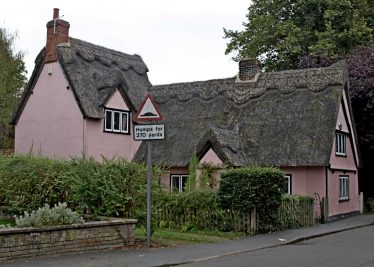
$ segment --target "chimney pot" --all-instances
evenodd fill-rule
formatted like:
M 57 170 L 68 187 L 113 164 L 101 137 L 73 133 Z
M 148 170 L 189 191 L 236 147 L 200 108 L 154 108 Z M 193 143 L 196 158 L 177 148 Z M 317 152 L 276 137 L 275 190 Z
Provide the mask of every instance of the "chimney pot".
M 252 80 L 254 77 L 255 79 L 256 74 L 261 72 L 261 68 L 260 64 L 258 60 L 253 58 L 247 58 L 239 61 L 239 78 L 241 81 L 245 81 Z
M 57 19 L 58 17 L 59 19 L 59 9 L 58 8 L 54 8 L 53 11 L 53 20 Z

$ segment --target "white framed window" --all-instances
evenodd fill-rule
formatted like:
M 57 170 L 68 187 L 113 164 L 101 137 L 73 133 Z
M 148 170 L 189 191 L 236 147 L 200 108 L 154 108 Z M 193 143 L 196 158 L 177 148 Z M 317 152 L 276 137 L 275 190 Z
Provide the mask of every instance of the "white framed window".
M 290 174 L 286 174 L 285 177 L 286 182 L 284 190 L 284 193 L 291 195 L 292 193 L 292 176 Z
M 106 107 L 105 111 L 104 130 L 106 132 L 122 133 L 127 134 L 131 131 L 129 131 L 130 125 L 130 113 L 131 112 L 127 111 L 112 109 L 107 109 Z
M 339 178 L 339 199 L 340 201 L 349 200 L 349 176 L 345 175 L 340 175 Z
M 188 175 L 171 175 L 171 179 L 170 183 L 171 187 L 171 192 L 181 192 L 185 191 L 185 187 L 188 179 Z
M 345 156 L 346 154 L 346 135 L 343 133 L 336 133 L 336 142 L 335 146 L 336 150 L 336 155 L 340 155 Z

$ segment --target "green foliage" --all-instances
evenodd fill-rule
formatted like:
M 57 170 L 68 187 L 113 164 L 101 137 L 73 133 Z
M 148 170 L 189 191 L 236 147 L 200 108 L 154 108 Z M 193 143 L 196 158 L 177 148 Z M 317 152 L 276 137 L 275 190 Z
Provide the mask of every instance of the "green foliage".
M 6 29 L 0 27 L 0 111 L 1 109 L 0 118 L 0 149 L 7 148 L 11 148 L 13 143 L 13 134 L 14 136 L 13 128 L 9 125 L 11 118 L 13 112 L 26 82 L 26 70 L 23 61 L 23 54 L 20 52 L 15 52 L 14 46 L 17 35 L 13 33 L 9 33 Z
M 289 196 L 284 195 L 281 200 L 281 204 L 274 212 L 275 219 L 269 220 L 270 219 L 263 215 L 258 218 L 257 225 L 257 230 L 252 228 L 253 224 L 250 226 L 249 212 L 244 213 L 230 209 L 222 209 L 218 200 L 217 192 L 209 190 L 203 191 L 199 191 L 165 195 L 154 203 L 155 219 L 158 223 L 158 228 L 165 228 L 174 229 L 185 232 L 204 230 L 226 231 L 253 233 L 252 231 L 264 232 L 304 226 L 313 224 L 314 219 L 313 206 L 313 199 L 308 197 Z
M 156 204 L 155 202 L 156 217 L 161 217 L 164 219 L 159 221 L 159 226 L 162 227 L 176 228 L 182 230 L 183 232 L 188 231 L 202 229 L 214 229 L 219 228 L 220 223 L 222 220 L 224 211 L 220 209 L 218 205 L 216 192 L 208 190 L 198 190 L 200 191 L 195 191 L 171 194 L 165 194 Z M 163 216 L 157 216 L 157 214 L 163 214 Z M 211 218 L 208 220 L 205 218 Z
M 286 229 L 303 227 L 304 226 L 310 224 L 314 221 L 313 206 L 314 208 L 314 200 L 312 197 L 304 196 L 293 195 L 284 194 L 282 197 L 282 204 L 281 202 L 282 207 L 279 211 L 279 215 L 277 223 L 277 229 Z
M 49 205 L 47 204 L 35 211 L 32 211 L 31 214 L 26 211 L 23 216 L 16 217 L 16 223 L 17 227 L 37 227 L 57 225 L 76 224 L 80 224 L 84 222 L 84 220 L 78 213 L 74 212 L 69 208 L 67 208 L 67 203 L 60 203 L 56 205 L 51 209 Z
M 373 36 L 373 22 L 374 8 L 373 1 L 360 0 L 261 0 L 253 0 L 249 10 L 243 31 L 235 31 L 224 29 L 225 38 L 229 39 L 226 50 L 226 54 L 237 51 L 236 60 L 247 57 L 260 58 L 266 70 L 275 70 L 296 68 L 300 57 L 304 55 L 324 55 L 335 59 L 343 57 L 356 47 L 369 42 Z
M 188 179 L 186 185 L 186 191 L 190 192 L 196 190 L 196 171 L 198 167 L 199 161 L 199 160 L 194 153 L 191 159 L 188 168 L 188 172 L 189 174 Z
M 368 207 L 370 211 L 374 211 L 374 198 L 372 197 L 371 197 L 367 199 L 367 207 Z
M 0 203 L 9 207 L 11 211 L 30 211 L 35 210 L 40 207 L 45 203 L 51 206 L 60 202 L 66 202 L 72 189 L 68 179 L 73 171 L 69 169 L 69 163 L 66 161 L 57 161 L 45 158 L 30 156 L 32 155 L 18 156 L 10 156 L 0 155 Z
M 240 168 L 227 170 L 221 174 L 221 180 L 218 192 L 218 198 L 220 205 L 223 209 L 229 209 L 245 213 L 249 213 L 255 208 L 261 219 L 261 228 L 275 225 L 277 217 L 277 212 L 281 202 L 281 198 L 285 184 L 284 173 L 277 169 L 273 168 L 247 167 L 249 168 Z
M 201 168 L 200 187 L 202 189 L 211 189 L 215 188 L 217 182 L 214 178 L 213 176 L 214 172 L 218 169 L 217 167 L 210 163 L 203 163 Z
M 121 159 L 99 163 L 91 159 L 55 160 L 29 155 L 4 156 L 0 154 L 0 203 L 9 206 L 12 211 L 21 211 L 25 210 L 29 212 L 43 206 L 45 202 L 51 206 L 60 202 L 65 202 L 73 209 L 80 213 L 92 216 L 117 216 L 121 217 L 136 216 L 146 210 L 146 169 L 144 165 L 129 162 Z M 153 180 L 154 195 L 162 190 L 156 178 Z M 155 178 L 159 176 L 160 170 L 155 168 L 153 173 Z

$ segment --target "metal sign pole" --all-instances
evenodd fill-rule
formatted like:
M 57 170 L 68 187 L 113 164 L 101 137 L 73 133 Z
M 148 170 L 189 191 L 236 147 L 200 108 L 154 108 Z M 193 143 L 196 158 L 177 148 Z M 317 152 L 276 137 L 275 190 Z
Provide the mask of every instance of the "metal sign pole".
M 152 181 L 152 154 L 151 156 L 152 150 L 152 146 L 151 141 L 147 141 L 147 148 L 148 152 L 147 159 L 147 220 L 146 224 L 147 230 L 147 248 L 151 248 L 151 201 Z

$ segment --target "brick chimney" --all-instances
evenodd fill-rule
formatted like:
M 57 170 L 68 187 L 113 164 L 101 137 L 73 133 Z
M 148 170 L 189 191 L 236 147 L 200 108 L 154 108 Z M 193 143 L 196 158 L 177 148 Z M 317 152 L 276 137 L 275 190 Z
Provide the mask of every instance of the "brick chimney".
M 57 61 L 57 46 L 62 43 L 67 43 L 69 40 L 69 29 L 70 25 L 69 22 L 59 19 L 59 10 L 58 8 L 54 8 L 53 13 L 53 20 L 49 21 L 46 26 L 47 28 L 47 35 L 46 50 L 45 63 L 53 62 Z
M 256 59 L 251 58 L 247 58 L 242 60 L 239 62 L 239 77 L 240 81 L 247 81 L 251 80 L 255 77 L 257 73 L 261 73 L 261 67 L 259 61 Z

